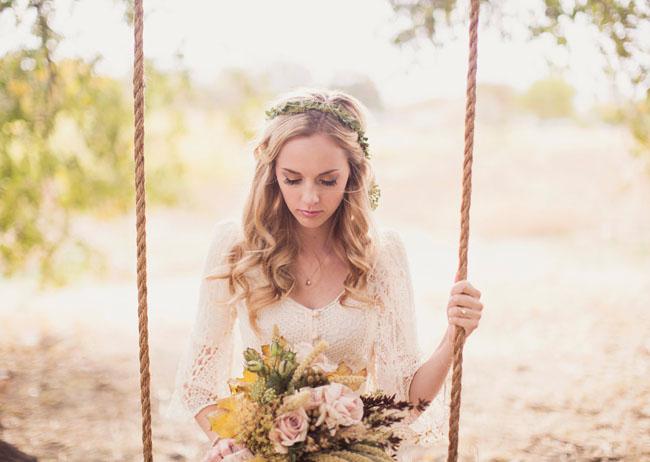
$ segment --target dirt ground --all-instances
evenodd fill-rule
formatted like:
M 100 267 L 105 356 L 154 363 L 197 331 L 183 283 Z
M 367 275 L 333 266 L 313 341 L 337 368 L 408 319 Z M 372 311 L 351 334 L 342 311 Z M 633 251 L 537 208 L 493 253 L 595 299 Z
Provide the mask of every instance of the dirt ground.
M 468 279 L 482 291 L 485 310 L 478 330 L 468 338 L 464 353 L 460 448 L 482 461 L 650 461 L 650 178 L 641 161 L 625 153 L 630 142 L 623 130 L 604 126 L 584 127 L 524 122 L 514 127 L 485 127 L 477 133 Z M 65 288 L 37 293 L 29 277 L 0 282 L 3 303 L 0 309 L 0 438 L 43 461 L 141 461 L 141 436 L 133 222 L 131 216 L 110 221 L 78 220 L 76 230 L 109 255 L 110 272 L 100 279 L 91 275 Z M 462 130 L 456 126 L 450 131 L 420 129 L 412 122 L 410 136 L 400 136 L 386 127 L 370 138 L 378 151 L 374 162 L 383 194 L 377 220 L 401 231 L 409 253 L 418 307 L 420 341 L 426 352 L 436 345 L 445 328 L 444 308 L 456 268 Z M 176 364 L 193 319 L 200 273 L 214 217 L 237 214 L 247 185 L 242 178 L 220 189 L 211 184 L 195 184 L 197 201 L 189 208 L 150 211 L 148 222 L 150 336 L 152 385 L 153 443 L 156 460 L 197 460 L 206 446 L 201 429 L 167 423 L 160 414 L 171 393 Z

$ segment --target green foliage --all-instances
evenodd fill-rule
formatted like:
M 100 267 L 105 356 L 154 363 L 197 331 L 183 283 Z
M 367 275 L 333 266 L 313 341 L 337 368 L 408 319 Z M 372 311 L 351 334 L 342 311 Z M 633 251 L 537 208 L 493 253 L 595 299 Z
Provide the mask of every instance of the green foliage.
M 638 109 L 635 113 L 635 115 L 631 120 L 632 130 L 635 137 L 645 149 L 650 150 L 650 97 L 648 97 L 642 102 L 638 103 Z
M 623 110 L 623 116 L 627 122 L 637 143 L 637 145 L 633 152 L 636 156 L 650 152 L 650 90 L 647 90 L 645 99 L 631 103 L 628 107 Z M 648 173 L 650 174 L 650 161 L 647 164 Z
M 602 103 L 598 104 L 591 108 L 592 112 L 597 115 L 598 119 L 606 123 L 614 125 L 621 124 L 626 122 L 624 114 L 620 104 L 610 102 L 608 103 Z
M 649 84 L 649 65 L 647 60 L 639 58 L 650 54 L 650 42 L 643 37 L 640 26 L 650 20 L 650 10 L 646 0 L 588 0 L 567 2 L 558 0 L 537 0 L 536 5 L 531 4 L 531 9 L 538 5 L 541 16 L 527 15 L 525 24 L 532 39 L 546 34 L 552 36 L 558 45 L 565 46 L 568 42 L 566 26 L 579 21 L 592 26 L 599 32 L 598 40 L 595 44 L 606 57 L 609 64 L 608 70 L 613 73 L 617 69 L 624 73 L 630 82 L 635 85 Z M 406 26 L 393 37 L 393 43 L 402 46 L 408 43 L 416 44 L 423 39 L 437 46 L 443 46 L 452 25 L 468 23 L 467 12 L 459 9 L 457 0 L 388 0 L 395 13 L 405 19 Z M 504 9 L 505 3 L 501 0 L 481 0 L 481 16 L 489 23 L 499 28 L 502 35 L 508 38 L 512 21 L 500 21 L 512 13 Z
M 285 341 L 278 338 L 274 338 L 269 348 L 268 357 L 263 358 L 256 350 L 249 348 L 244 352 L 245 364 L 245 368 L 259 377 L 258 381 L 253 386 L 251 394 L 254 400 L 262 404 L 270 402 L 274 400 L 276 396 L 286 393 L 294 373 L 298 366 L 295 352 L 289 350 L 286 346 Z M 264 388 L 259 387 L 260 382 Z
M 572 87 L 561 78 L 557 77 L 550 77 L 545 79 L 534 82 L 522 96 L 521 101 L 523 107 L 541 118 L 550 118 L 569 117 L 573 115 L 574 111 L 572 101 L 575 91 Z
M 454 15 L 458 7 L 457 0 L 387 0 L 397 15 L 405 19 L 405 26 L 393 37 L 392 42 L 397 45 L 402 46 L 409 44 L 417 47 L 421 41 L 426 40 L 437 46 L 443 46 L 452 26 L 459 21 L 464 21 L 468 18 L 459 18 Z M 482 5 L 490 6 L 495 0 L 480 0 Z
M 263 112 L 266 102 L 271 98 L 272 94 L 268 88 L 267 75 L 252 76 L 249 71 L 241 68 L 234 67 L 222 70 L 213 88 L 208 89 L 206 93 L 212 93 L 212 104 L 220 109 L 226 116 L 226 122 L 233 134 L 241 134 L 242 139 L 249 140 L 256 134 L 252 122 Z
M 596 44 L 604 54 L 610 58 L 618 58 L 616 67 L 620 67 L 622 63 L 627 70 L 630 81 L 636 85 L 648 81 L 648 64 L 640 62 L 633 66 L 628 64 L 634 64 L 636 59 L 650 51 L 650 45 L 637 34 L 639 25 L 650 20 L 650 10 L 646 1 L 596 0 L 586 0 L 578 2 L 563 2 L 559 0 L 544 0 L 545 12 L 545 22 L 531 25 L 530 30 L 533 35 L 551 34 L 559 45 L 564 45 L 568 43 L 566 32 L 563 25 L 567 22 L 573 22 L 579 19 L 583 20 L 596 27 L 601 32 L 600 41 Z
M 650 41 L 644 37 L 643 26 L 650 23 L 650 6 L 646 0 L 584 0 L 580 1 L 538 0 L 529 4 L 529 9 L 537 9 L 542 15 L 526 15 L 525 27 L 531 39 L 543 36 L 551 36 L 559 46 L 570 46 L 567 30 L 573 23 L 581 23 L 590 27 L 598 33 L 594 44 L 605 59 L 604 71 L 609 75 L 612 82 L 625 81 L 635 88 L 644 91 L 650 86 L 650 62 L 646 58 L 650 53 Z M 396 15 L 402 18 L 405 25 L 393 38 L 393 43 L 400 46 L 408 44 L 417 45 L 423 40 L 440 47 L 449 39 L 455 25 L 468 23 L 466 3 L 460 9 L 457 0 L 388 0 Z M 570 91 L 559 82 L 540 82 L 528 91 L 525 104 L 542 117 L 553 117 L 570 114 Z M 513 23 L 512 12 L 505 9 L 503 0 L 481 0 L 481 19 L 488 24 L 497 28 L 505 40 L 511 35 L 508 29 Z M 641 150 L 650 155 L 647 139 L 646 113 L 642 105 L 631 109 L 623 119 L 638 142 Z M 545 89 L 550 90 L 553 101 L 545 102 L 542 97 Z M 617 118 L 617 114 L 611 113 L 607 116 Z
M 60 39 L 49 27 L 50 1 L 28 4 L 36 10 L 34 33 L 41 39 L 39 48 L 14 51 L 0 57 L 0 215 L 0 272 L 7 277 L 29 268 L 34 260 L 41 284 L 63 284 L 76 273 L 84 272 L 95 259 L 102 265 L 102 257 L 71 232 L 72 216 L 81 213 L 91 213 L 102 216 L 120 214 L 132 209 L 134 204 L 132 102 L 129 85 L 96 74 L 93 63 L 77 59 L 53 60 L 52 53 Z M 165 111 L 184 93 L 187 83 L 183 76 L 167 75 L 156 71 L 149 62 L 145 73 L 150 84 L 146 89 L 147 117 L 155 122 L 147 128 L 145 143 L 148 152 L 157 152 L 146 159 L 147 193 L 149 203 L 174 203 L 183 193 L 183 166 L 178 159 L 175 144 L 183 129 L 182 119 L 173 111 Z M 12 2 L 3 2 L 1 11 L 13 8 Z
M 368 140 L 359 122 L 355 117 L 342 107 L 336 105 L 314 101 L 290 101 L 281 105 L 269 109 L 265 112 L 267 116 L 268 121 L 280 115 L 301 113 L 311 109 L 329 113 L 336 117 L 340 122 L 348 128 L 357 132 L 358 137 L 358 141 L 362 148 L 367 159 L 371 158 L 368 148 L 369 148 Z

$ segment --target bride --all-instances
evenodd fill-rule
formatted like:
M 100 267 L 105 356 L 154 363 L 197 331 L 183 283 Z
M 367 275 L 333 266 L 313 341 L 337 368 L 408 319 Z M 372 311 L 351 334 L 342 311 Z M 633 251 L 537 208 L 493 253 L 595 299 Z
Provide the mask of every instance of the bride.
M 290 344 L 307 345 L 322 339 L 329 344 L 325 357 L 333 364 L 343 361 L 356 372 L 366 369 L 368 379 L 359 392 L 378 390 L 417 404 L 420 398 L 431 402 L 421 415 L 415 409 L 402 423 L 412 442 L 431 442 L 443 437 L 443 427 L 448 417 L 445 394 L 450 375 L 455 328 L 463 327 L 468 337 L 478 326 L 483 306 L 480 292 L 464 279 L 452 285 L 447 309 L 448 325 L 436 350 L 426 356 L 420 351 L 416 331 L 416 318 L 408 259 L 399 233 L 392 229 L 377 229 L 370 212 L 376 207 L 380 192 L 374 181 L 365 129 L 365 107 L 355 98 L 340 91 L 304 88 L 283 95 L 266 111 L 267 123 L 255 144 L 256 170 L 240 223 L 230 219 L 220 220 L 215 226 L 201 282 L 197 314 L 191 336 L 178 368 L 174 392 L 166 414 L 195 420 L 212 444 L 203 461 L 234 460 L 233 455 L 241 447 L 211 431 L 207 415 L 216 410 L 216 401 L 229 395 L 227 381 L 231 375 L 234 321 L 238 318 L 243 346 L 257 349 L 271 342 L 274 323 Z

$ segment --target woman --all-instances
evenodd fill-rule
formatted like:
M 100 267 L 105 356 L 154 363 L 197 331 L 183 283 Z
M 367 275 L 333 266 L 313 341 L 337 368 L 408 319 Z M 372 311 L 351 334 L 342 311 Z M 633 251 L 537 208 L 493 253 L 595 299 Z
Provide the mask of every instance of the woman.
M 449 325 L 434 353 L 423 360 L 419 350 L 409 264 L 400 235 L 392 229 L 378 230 L 371 215 L 380 194 L 372 172 L 365 128 L 365 109 L 357 99 L 340 91 L 301 89 L 280 97 L 267 112 L 267 123 L 254 146 L 256 170 L 243 215 L 243 224 L 228 219 L 217 223 L 205 265 L 196 320 L 191 339 L 178 370 L 175 390 L 168 415 L 178 411 L 194 418 L 214 445 L 204 460 L 217 461 L 241 448 L 211 432 L 206 415 L 215 410 L 215 401 L 229 395 L 227 383 L 231 371 L 233 325 L 238 317 L 244 347 L 257 348 L 271 341 L 273 325 L 277 323 L 283 336 L 293 345 L 307 345 L 322 339 L 328 341 L 327 359 L 335 364 L 342 360 L 355 371 L 367 370 L 369 379 L 361 391 L 377 389 L 415 403 L 422 399 L 432 401 L 421 416 L 414 411 L 403 423 L 434 438 L 440 438 L 446 417 L 443 387 L 449 379 L 455 327 L 465 328 L 467 337 L 477 328 L 483 307 L 480 292 L 465 280 L 452 285 L 447 311 Z

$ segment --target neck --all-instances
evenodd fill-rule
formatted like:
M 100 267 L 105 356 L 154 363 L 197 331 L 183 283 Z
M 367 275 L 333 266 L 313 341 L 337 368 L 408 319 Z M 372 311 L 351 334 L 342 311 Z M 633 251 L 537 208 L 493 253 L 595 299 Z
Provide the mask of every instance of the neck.
M 329 254 L 333 251 L 334 243 L 330 236 L 331 224 L 327 222 L 317 228 L 308 228 L 301 226 L 296 230 L 298 237 L 300 252 L 308 254 L 325 255 Z

